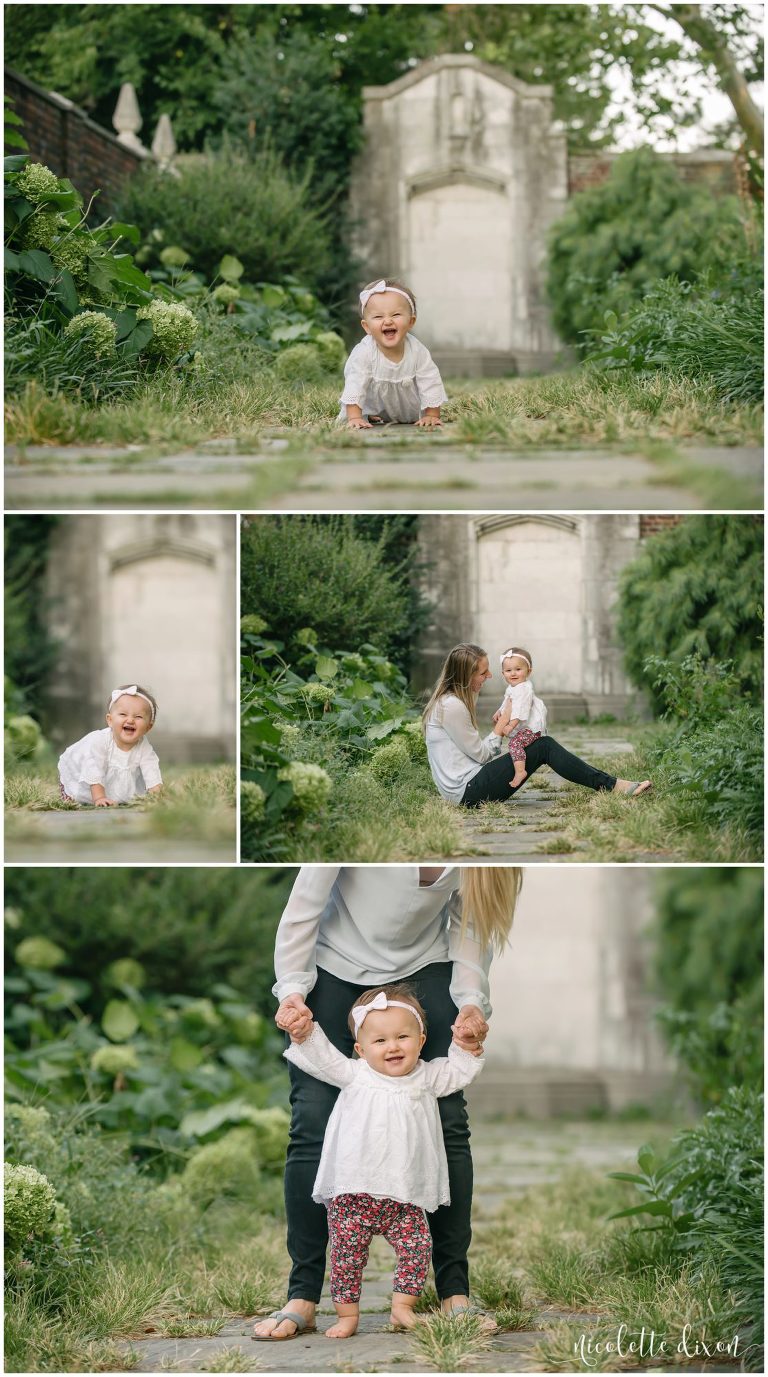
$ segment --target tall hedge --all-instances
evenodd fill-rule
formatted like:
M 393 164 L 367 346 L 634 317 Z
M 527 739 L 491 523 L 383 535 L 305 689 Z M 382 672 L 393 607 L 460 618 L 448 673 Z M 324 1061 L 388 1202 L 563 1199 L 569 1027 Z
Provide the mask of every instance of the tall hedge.
M 763 678 L 763 523 L 761 517 L 726 515 L 684 516 L 677 526 L 648 538 L 639 556 L 623 569 L 620 581 L 618 633 L 624 648 L 626 669 L 635 684 L 646 689 L 658 710 L 663 704 L 653 695 L 653 676 L 644 667 L 650 656 L 678 661 L 695 652 L 717 661 L 732 660 L 744 679 L 746 688 L 756 700 L 762 695 Z
M 548 286 L 555 326 L 564 340 L 584 346 L 590 341 L 583 332 L 601 329 L 608 309 L 619 315 L 646 294 L 658 280 L 672 276 L 689 283 L 709 265 L 723 264 L 724 271 L 734 254 L 734 245 L 743 241 L 738 202 L 734 196 L 718 196 L 702 185 L 684 182 L 674 166 L 647 148 L 623 154 L 614 161 L 606 182 L 575 195 L 563 217 L 552 228 L 549 247 Z

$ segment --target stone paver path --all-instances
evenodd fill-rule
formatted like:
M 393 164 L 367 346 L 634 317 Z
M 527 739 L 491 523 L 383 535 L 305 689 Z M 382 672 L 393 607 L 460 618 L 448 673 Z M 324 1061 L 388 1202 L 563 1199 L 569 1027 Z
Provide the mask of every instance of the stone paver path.
M 11 510 L 77 509 L 108 506 L 195 507 L 240 510 L 530 510 L 695 510 L 718 505 L 762 509 L 763 452 L 758 448 L 688 447 L 663 460 L 607 449 L 515 450 L 483 445 L 456 445 L 446 433 L 430 436 L 408 434 L 374 433 L 351 448 L 323 445 L 322 436 L 313 448 L 297 448 L 285 434 L 265 438 L 247 451 L 238 441 L 212 441 L 175 453 L 161 454 L 140 446 L 7 447 L 5 477 L 6 507 Z M 722 479 L 723 503 L 709 501 L 695 473 Z
M 489 816 L 484 809 L 458 811 L 458 821 L 467 846 L 467 854 L 456 857 L 457 863 L 477 861 L 480 857 L 517 864 L 579 861 L 579 851 L 557 850 L 558 839 L 562 839 L 562 826 L 552 809 L 558 793 L 566 784 L 547 767 L 542 767 L 520 790 L 511 802 L 503 807 L 503 816 Z M 600 729 L 563 725 L 555 726 L 552 734 L 569 750 L 590 762 L 608 755 L 630 754 L 634 749 L 632 742 L 623 736 L 600 736 Z M 649 853 L 632 857 L 642 861 L 663 860 L 662 856 Z M 493 806 L 492 813 L 502 811 Z
M 354 1339 L 344 1342 L 326 1339 L 324 1333 L 334 1313 L 326 1289 L 320 1307 L 318 1333 L 281 1344 L 255 1344 L 250 1338 L 254 1319 L 231 1320 L 215 1338 L 133 1340 L 130 1345 L 140 1356 L 134 1371 L 157 1372 L 177 1364 L 176 1371 L 202 1371 L 227 1350 L 239 1348 L 258 1370 L 295 1373 L 424 1371 L 423 1361 L 414 1354 L 408 1336 L 387 1331 L 393 1253 L 381 1239 L 375 1239 L 365 1276 L 360 1329 Z M 473 1123 L 472 1141 L 475 1170 L 474 1220 L 476 1237 L 481 1240 L 484 1221 L 494 1222 L 499 1204 L 528 1187 L 557 1180 L 563 1171 L 579 1164 L 600 1171 L 630 1169 L 635 1164 L 639 1130 L 636 1125 L 533 1124 L 520 1121 L 490 1122 L 480 1119 Z M 536 1330 L 493 1335 L 489 1349 L 471 1361 L 471 1372 L 528 1372 L 534 1370 L 529 1353 L 550 1324 L 573 1316 L 546 1306 L 538 1313 Z M 586 1330 L 599 1317 L 580 1314 Z
M 119 809 L 47 810 L 43 811 L 5 810 L 5 859 L 10 862 L 67 863 L 89 863 L 94 862 L 132 864 L 234 862 L 236 858 L 234 814 L 231 841 L 197 836 L 166 836 L 153 834 L 151 815 L 142 808 Z

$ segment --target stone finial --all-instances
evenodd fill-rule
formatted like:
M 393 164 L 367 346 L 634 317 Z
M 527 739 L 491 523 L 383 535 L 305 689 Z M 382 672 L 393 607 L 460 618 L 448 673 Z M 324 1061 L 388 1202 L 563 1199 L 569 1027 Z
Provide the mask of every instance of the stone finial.
M 143 123 L 140 113 L 135 89 L 132 83 L 128 82 L 121 85 L 116 107 L 113 115 L 112 122 L 117 134 L 118 141 L 128 147 L 137 151 L 145 151 L 143 145 L 138 137 L 138 132 L 141 128 Z
M 170 117 L 164 113 L 160 115 L 151 146 L 152 153 L 160 169 L 169 170 L 177 150 L 177 146 L 173 132 Z

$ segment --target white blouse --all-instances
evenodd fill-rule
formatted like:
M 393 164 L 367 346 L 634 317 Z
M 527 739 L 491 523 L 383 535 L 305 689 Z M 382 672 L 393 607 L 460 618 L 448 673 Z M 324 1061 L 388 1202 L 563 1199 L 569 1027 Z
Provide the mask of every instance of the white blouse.
M 536 696 L 533 683 L 529 678 L 516 685 L 508 685 L 499 710 L 503 710 L 508 700 L 511 702 L 511 720 L 518 720 L 517 730 L 529 730 L 546 736 L 547 728 L 547 710 L 542 700 Z
M 279 1001 L 296 992 L 305 997 L 316 983 L 318 967 L 354 985 L 371 987 L 403 980 L 430 963 L 453 962 L 450 995 L 458 1009 L 469 1003 L 479 1008 L 487 1020 L 491 1012 L 488 976 L 492 954 L 491 947 L 482 947 L 469 926 L 462 937 L 458 869 L 448 866 L 431 886 L 419 885 L 419 866 L 342 866 L 306 865 L 301 868 L 281 919 L 275 939 L 275 984 L 272 992 Z
M 448 401 L 439 371 L 426 347 L 409 334 L 405 339 L 403 357 L 399 362 L 393 362 L 380 350 L 372 337 L 367 335 L 350 353 L 345 366 L 345 383 L 341 398 L 340 419 L 346 419 L 346 405 L 352 404 L 360 407 L 364 416 L 379 415 L 396 422 L 416 422 L 426 407 L 438 407 Z
M 362 1193 L 412 1204 L 430 1212 L 450 1202 L 447 1162 L 437 1100 L 468 1085 L 481 1072 L 483 1060 L 451 1043 L 447 1057 L 418 1062 L 412 1072 L 402 1077 L 387 1076 L 374 1071 L 364 1059 L 351 1059 L 338 1052 L 316 1023 L 309 1038 L 301 1044 L 291 1043 L 283 1055 L 301 1070 L 341 1089 L 328 1122 L 312 1199 L 323 1204 L 339 1195 Z
M 438 790 L 449 802 L 460 803 L 468 783 L 479 771 L 482 766 L 497 755 L 505 743 L 505 738 L 492 731 L 483 739 L 473 725 L 467 708 L 459 698 L 452 694 L 445 694 L 435 706 L 426 725 L 426 745 L 431 772 Z
M 145 736 L 127 752 L 116 747 L 111 729 L 106 727 L 90 733 L 66 749 L 58 761 L 59 776 L 65 792 L 78 803 L 92 803 L 91 784 L 103 785 L 107 797 L 118 803 L 129 802 L 162 782 L 157 755 Z

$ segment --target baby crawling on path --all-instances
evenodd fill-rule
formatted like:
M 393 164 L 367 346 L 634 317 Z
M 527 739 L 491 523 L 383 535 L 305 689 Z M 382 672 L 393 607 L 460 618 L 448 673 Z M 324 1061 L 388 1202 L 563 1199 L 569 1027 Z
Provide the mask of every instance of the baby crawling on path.
M 396 422 L 431 428 L 441 425 L 440 411 L 447 398 L 438 369 L 425 346 L 410 333 L 416 322 L 416 299 L 409 288 L 394 278 L 386 278 L 370 284 L 360 293 L 361 324 L 366 336 L 352 351 L 345 366 L 345 381 L 339 418 L 352 429 L 366 429 L 377 423 Z

